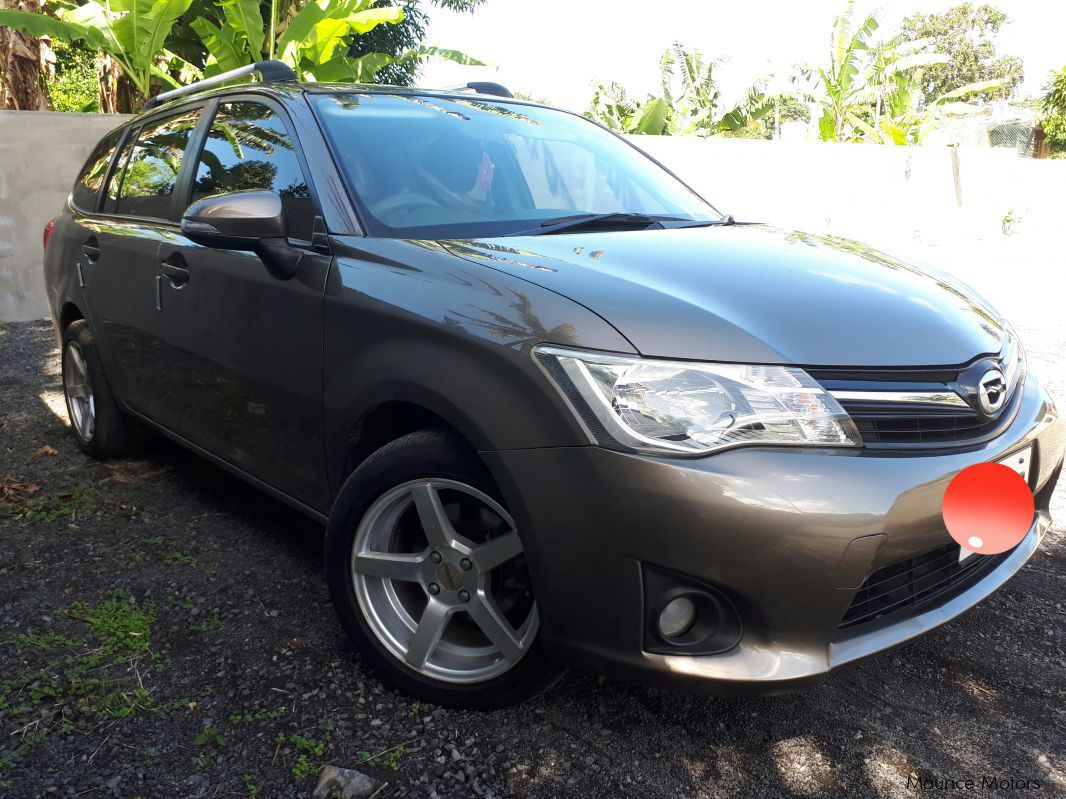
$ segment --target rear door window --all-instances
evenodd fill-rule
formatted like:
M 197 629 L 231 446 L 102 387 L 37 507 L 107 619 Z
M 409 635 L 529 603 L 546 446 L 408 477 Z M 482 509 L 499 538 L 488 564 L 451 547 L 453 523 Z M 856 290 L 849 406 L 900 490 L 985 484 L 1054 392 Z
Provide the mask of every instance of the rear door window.
M 172 202 L 182 159 L 202 109 L 195 109 L 163 120 L 150 122 L 141 128 L 123 171 L 117 192 L 111 187 L 110 193 L 114 193 L 117 199 L 115 214 L 174 220 L 178 214 Z
M 253 190 L 278 192 L 288 217 L 291 238 L 308 241 L 312 238 L 315 212 L 309 188 L 291 137 L 279 115 L 265 105 L 254 102 L 233 102 L 220 105 L 201 154 L 193 185 L 192 202 L 214 194 Z
M 125 129 L 121 128 L 110 133 L 102 139 L 89 157 L 72 190 L 72 203 L 81 211 L 96 212 L 101 188 L 106 178 L 109 166 L 120 139 Z

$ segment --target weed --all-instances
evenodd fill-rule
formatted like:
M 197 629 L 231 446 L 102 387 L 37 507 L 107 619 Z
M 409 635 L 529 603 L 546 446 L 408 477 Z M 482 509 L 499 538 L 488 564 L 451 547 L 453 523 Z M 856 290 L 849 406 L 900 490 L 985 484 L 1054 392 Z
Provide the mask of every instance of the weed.
M 227 742 L 221 731 L 214 727 L 210 727 L 199 733 L 193 741 L 193 745 L 200 748 L 207 747 L 213 747 L 219 749 L 226 748 Z
M 277 739 L 279 744 L 291 743 L 297 754 L 297 759 L 292 771 L 294 778 L 302 780 L 312 777 L 321 770 L 321 759 L 324 754 L 328 742 L 304 737 L 296 733 L 289 737 L 279 732 Z
M 195 566 L 199 563 L 197 558 L 177 550 L 173 550 L 164 554 L 163 561 L 164 564 L 170 566 Z
M 49 523 L 68 518 L 73 521 L 80 516 L 85 516 L 96 512 L 98 504 L 94 489 L 89 483 L 83 483 L 70 491 L 46 497 L 23 500 L 21 513 L 15 513 L 15 518 L 20 518 L 27 523 Z
M 129 594 L 122 591 L 114 591 L 107 593 L 109 598 L 95 608 L 78 602 L 70 608 L 67 615 L 87 623 L 91 632 L 99 641 L 104 651 L 110 654 L 136 654 L 149 652 L 151 647 L 150 632 L 156 617 L 154 606 L 149 603 L 138 605 Z
M 416 717 L 420 715 L 421 703 L 416 701 L 411 704 L 411 708 L 412 714 Z
M 29 648 L 36 649 L 41 652 L 46 652 L 80 646 L 82 642 L 52 631 L 14 635 L 10 640 L 11 645 L 21 648 Z
M 259 788 L 253 776 L 249 774 L 244 774 L 242 778 L 245 788 L 245 795 L 246 799 L 258 799 L 259 795 Z
M 389 768 L 395 771 L 399 769 L 399 762 L 401 757 L 405 754 L 405 750 L 403 746 L 398 746 L 385 752 L 374 755 L 366 751 L 362 752 L 363 762 L 371 766 Z

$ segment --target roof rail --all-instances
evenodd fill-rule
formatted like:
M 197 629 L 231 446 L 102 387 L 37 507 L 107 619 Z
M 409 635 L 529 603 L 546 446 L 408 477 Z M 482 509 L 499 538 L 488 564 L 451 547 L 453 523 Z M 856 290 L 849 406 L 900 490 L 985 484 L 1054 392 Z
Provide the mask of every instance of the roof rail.
M 501 84 L 494 82 L 474 81 L 468 83 L 450 88 L 451 91 L 471 91 L 479 94 L 500 96 L 507 98 L 514 98 L 513 93 Z
M 275 60 L 262 61 L 222 73 L 177 89 L 161 93 L 147 101 L 144 106 L 145 111 L 178 98 L 202 91 L 235 79 L 258 73 L 264 83 L 297 81 L 297 76 L 293 70 L 283 62 Z

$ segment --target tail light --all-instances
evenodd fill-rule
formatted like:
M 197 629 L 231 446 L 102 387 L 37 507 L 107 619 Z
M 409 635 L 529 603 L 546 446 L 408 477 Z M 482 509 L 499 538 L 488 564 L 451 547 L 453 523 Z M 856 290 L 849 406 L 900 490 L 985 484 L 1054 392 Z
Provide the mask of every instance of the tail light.
M 44 229 L 43 236 L 43 248 L 47 248 L 48 242 L 53 232 L 55 225 L 55 220 L 53 217 L 47 224 Z

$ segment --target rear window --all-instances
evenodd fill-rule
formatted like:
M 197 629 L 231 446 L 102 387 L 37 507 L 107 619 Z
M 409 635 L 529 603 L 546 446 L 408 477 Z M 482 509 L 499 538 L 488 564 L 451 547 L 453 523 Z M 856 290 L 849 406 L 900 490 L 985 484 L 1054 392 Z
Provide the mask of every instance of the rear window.
M 72 203 L 81 211 L 96 212 L 100 190 L 107 175 L 107 171 L 124 129 L 121 128 L 110 133 L 102 139 L 93 151 L 86 163 L 74 186 L 72 193 Z
M 172 200 L 182 159 L 202 109 L 196 109 L 173 117 L 149 123 L 141 129 L 124 168 L 117 192 L 109 191 L 117 196 L 116 214 L 166 219 L 176 217 Z

